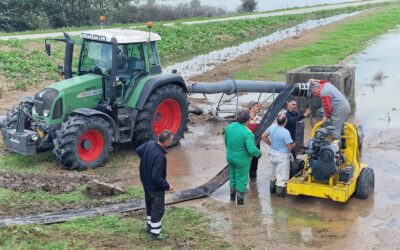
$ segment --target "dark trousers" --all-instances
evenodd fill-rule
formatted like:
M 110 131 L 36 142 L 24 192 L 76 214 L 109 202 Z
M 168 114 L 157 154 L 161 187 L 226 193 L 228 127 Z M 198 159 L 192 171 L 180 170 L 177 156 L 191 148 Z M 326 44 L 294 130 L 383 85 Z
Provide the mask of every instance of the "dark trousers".
M 165 208 L 165 193 L 164 191 L 158 192 L 152 192 L 145 190 L 145 199 L 146 207 L 147 221 L 147 225 L 149 226 L 151 234 L 156 236 L 160 234 L 161 230 L 161 220 L 164 214 Z
M 259 159 L 254 157 L 253 157 L 251 162 L 250 169 L 250 178 L 252 178 L 256 177 L 258 168 L 258 163 Z M 259 144 L 257 145 L 256 145 L 259 150 L 260 148 L 260 144 Z

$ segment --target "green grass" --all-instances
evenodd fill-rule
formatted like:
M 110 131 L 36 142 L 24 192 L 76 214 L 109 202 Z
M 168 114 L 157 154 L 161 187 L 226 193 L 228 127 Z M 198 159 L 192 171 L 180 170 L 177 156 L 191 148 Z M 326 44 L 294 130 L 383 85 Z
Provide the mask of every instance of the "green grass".
M 169 27 L 155 27 L 154 32 L 158 33 L 162 36 L 162 41 L 158 43 L 161 60 L 164 65 L 170 64 L 192 58 L 197 55 L 207 53 L 211 51 L 239 44 L 246 41 L 250 41 L 270 34 L 276 31 L 290 27 L 310 19 L 318 19 L 340 14 L 353 12 L 361 9 L 371 8 L 371 6 L 362 6 L 360 7 L 351 7 L 332 10 L 317 11 L 311 13 L 269 17 L 245 20 L 237 20 L 197 25 L 180 25 Z
M 190 249 L 221 249 L 228 248 L 229 245 L 210 233 L 208 221 L 201 214 L 190 208 L 181 208 L 171 207 L 166 209 L 166 213 L 163 222 L 163 232 L 169 236 L 167 241 L 161 242 L 157 242 L 151 241 L 148 235 L 145 231 L 145 216 L 143 212 L 137 213 L 127 216 L 108 216 L 93 218 L 86 218 L 78 219 L 61 224 L 57 224 L 48 226 L 39 225 L 29 226 L 23 226 L 0 229 L 0 241 L 1 249 L 94 249 L 98 248 L 139 249 L 179 249 L 183 248 Z
M 189 59 L 197 55 L 207 53 L 211 51 L 235 45 L 267 35 L 278 30 L 290 27 L 307 20 L 321 18 L 373 7 L 370 5 L 365 6 L 344 8 L 332 10 L 320 11 L 303 14 L 290 15 L 243 20 L 228 21 L 198 25 L 178 25 L 171 27 L 167 27 L 155 26 L 153 31 L 159 33 L 162 37 L 162 41 L 159 42 L 158 46 L 162 62 L 164 66 Z M 0 75 L 2 75 L 7 79 L 6 86 L 1 86 L 4 90 L 13 89 L 18 89 L 25 90 L 31 86 L 42 86 L 62 79 L 58 73 L 57 66 L 63 64 L 64 43 L 53 43 L 53 53 L 52 57 L 48 57 L 44 52 L 43 39 L 37 39 L 35 40 L 18 40 L 0 41 Z M 75 46 L 76 48 L 74 60 L 74 66 L 76 69 L 79 46 Z
M 22 35 L 51 33 L 69 31 L 78 31 L 94 29 L 99 29 L 101 25 L 89 25 L 91 26 L 86 26 L 74 27 L 76 26 L 51 29 L 46 29 L 26 31 L 16 32 L 0 32 L 0 36 Z M 233 13 L 221 16 L 211 17 L 213 19 L 218 19 L 230 17 L 244 16 L 256 14 L 262 14 L 271 13 L 290 10 L 300 9 L 314 7 L 330 5 L 338 5 L 336 4 L 319 4 L 321 5 L 316 5 L 304 7 L 297 7 L 291 8 L 281 9 L 270 11 L 259 12 L 251 13 Z M 180 23 L 184 22 L 193 21 L 209 20 L 210 17 L 195 17 L 191 18 L 185 18 L 167 21 L 154 22 L 154 26 L 160 26 L 166 23 Z M 135 23 L 119 24 L 118 23 L 109 25 L 105 25 L 104 28 L 128 28 L 134 26 L 143 26 L 146 24 L 143 22 L 139 23 Z M 355 1 L 349 1 L 348 4 Z
M 23 214 L 30 213 L 30 211 L 43 211 L 44 207 L 46 211 L 51 210 L 57 210 L 65 208 L 66 206 L 70 208 L 77 207 L 98 206 L 102 205 L 106 201 L 109 203 L 113 203 L 122 202 L 138 198 L 143 197 L 144 193 L 142 187 L 130 187 L 125 194 L 110 197 L 94 198 L 90 198 L 85 195 L 86 185 L 81 185 L 74 191 L 68 193 L 54 194 L 39 190 L 34 190 L 23 193 L 16 192 L 5 188 L 0 188 L 0 209 L 6 214 L 12 215 L 8 212 L 12 211 L 12 214 Z
M 385 8 L 379 12 L 361 16 L 354 21 L 340 25 L 330 32 L 321 32 L 322 38 L 304 46 L 283 51 L 278 51 L 271 54 L 260 67 L 255 67 L 249 70 L 239 71 L 234 74 L 235 78 L 242 79 L 260 79 L 281 80 L 285 80 L 285 73 L 290 70 L 306 65 L 328 65 L 338 63 L 353 54 L 361 51 L 367 46 L 368 42 L 375 37 L 380 35 L 400 24 L 400 5 Z
M 52 152 L 45 152 L 47 153 L 42 153 L 30 156 L 25 156 L 17 154 L 8 154 L 4 155 L 0 154 L 0 171 L 6 171 L 10 170 L 16 172 L 32 172 L 43 171 L 46 164 L 55 164 L 55 160 Z

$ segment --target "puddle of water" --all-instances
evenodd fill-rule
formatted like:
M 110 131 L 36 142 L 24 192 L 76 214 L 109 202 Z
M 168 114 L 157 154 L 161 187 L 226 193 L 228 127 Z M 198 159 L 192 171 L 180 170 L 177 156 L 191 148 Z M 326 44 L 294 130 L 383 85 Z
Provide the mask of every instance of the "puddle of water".
M 356 67 L 356 100 L 357 106 L 356 111 L 356 115 L 361 121 L 364 127 L 372 129 L 375 128 L 396 128 L 400 127 L 400 103 L 396 101 L 399 97 L 400 93 L 400 36 L 400 26 L 379 38 L 361 54 L 351 61 Z
M 359 11 L 351 13 L 338 15 L 327 18 L 315 20 L 310 20 L 290 28 L 278 31 L 264 37 L 248 42 L 243 43 L 237 46 L 226 48 L 208 53 L 209 54 L 200 55 L 190 60 L 172 65 L 165 68 L 165 72 L 170 72 L 174 69 L 178 70 L 182 76 L 187 79 L 196 75 L 203 73 L 212 69 L 217 65 L 234 59 L 242 55 L 247 54 L 257 49 L 266 45 L 280 41 L 289 37 L 296 36 L 300 31 L 308 30 L 350 17 L 362 13 Z

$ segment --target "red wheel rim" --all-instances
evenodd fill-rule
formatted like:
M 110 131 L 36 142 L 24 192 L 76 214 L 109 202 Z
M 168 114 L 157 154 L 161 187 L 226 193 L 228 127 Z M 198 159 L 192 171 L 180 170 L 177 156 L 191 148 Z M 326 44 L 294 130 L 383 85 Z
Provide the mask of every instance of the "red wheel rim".
M 78 152 L 79 156 L 83 161 L 87 162 L 91 162 L 95 160 L 101 155 L 104 145 L 104 141 L 103 136 L 99 131 L 95 130 L 88 130 L 81 136 L 79 141 Z
M 176 133 L 179 129 L 181 124 L 182 116 L 181 112 L 181 108 L 178 102 L 174 99 L 166 99 L 159 104 L 154 115 L 153 120 L 153 127 L 154 131 L 157 136 L 164 130 L 169 129 L 172 133 Z

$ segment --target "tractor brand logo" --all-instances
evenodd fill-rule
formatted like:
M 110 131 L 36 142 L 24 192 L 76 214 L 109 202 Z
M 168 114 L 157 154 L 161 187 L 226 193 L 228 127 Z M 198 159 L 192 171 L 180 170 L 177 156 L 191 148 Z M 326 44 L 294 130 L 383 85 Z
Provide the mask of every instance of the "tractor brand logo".
M 82 98 L 92 96 L 98 95 L 102 94 L 102 89 L 97 89 L 93 90 L 82 92 L 77 95 L 77 98 Z
M 16 144 L 19 144 L 21 142 L 17 139 L 10 138 L 10 141 Z

